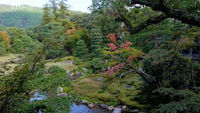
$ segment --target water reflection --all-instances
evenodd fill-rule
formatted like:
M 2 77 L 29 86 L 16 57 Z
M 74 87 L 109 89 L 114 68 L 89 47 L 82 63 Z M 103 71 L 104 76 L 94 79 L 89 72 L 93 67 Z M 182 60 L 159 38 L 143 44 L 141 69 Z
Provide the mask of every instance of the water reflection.
M 87 106 L 85 105 L 73 103 L 73 104 L 70 108 L 71 112 L 69 113 L 112 113 L 112 112 L 105 109 L 101 109 L 100 107 L 96 106 L 95 108 L 91 109 Z M 32 102 L 36 100 L 45 100 L 47 98 L 51 98 L 49 97 L 55 96 L 55 94 L 43 92 L 40 92 L 36 91 L 32 97 L 31 99 L 30 97 L 30 102 Z M 39 109 L 38 113 L 42 113 L 41 109 L 40 111 Z
M 87 106 L 85 105 L 73 103 L 73 105 L 74 106 L 70 107 L 71 112 L 69 113 L 112 113 L 112 112 L 105 109 L 102 109 L 97 106 L 95 108 L 91 109 Z

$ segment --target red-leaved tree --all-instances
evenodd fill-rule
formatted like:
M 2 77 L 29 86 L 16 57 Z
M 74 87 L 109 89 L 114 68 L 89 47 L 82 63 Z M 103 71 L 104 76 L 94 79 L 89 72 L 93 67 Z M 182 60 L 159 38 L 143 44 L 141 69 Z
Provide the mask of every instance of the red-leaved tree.
M 108 75 L 113 75 L 115 71 L 115 73 L 120 74 L 120 78 L 121 78 L 126 74 L 131 72 L 135 72 L 139 74 L 142 78 L 148 82 L 152 82 L 156 80 L 155 79 L 153 76 L 149 75 L 142 71 L 142 68 L 140 68 L 140 63 L 138 59 L 139 58 L 143 56 L 143 52 L 140 50 L 134 49 L 136 48 L 131 47 L 132 43 L 126 40 L 123 40 L 119 39 L 124 43 L 118 43 L 117 36 L 115 33 L 112 33 L 107 35 L 107 38 L 109 38 L 111 42 L 110 44 L 107 44 L 110 49 L 110 50 L 102 52 L 104 53 L 106 57 L 110 56 L 112 57 L 110 61 L 111 62 L 117 62 L 115 63 L 109 63 L 113 65 L 108 65 L 112 68 L 108 69 Z

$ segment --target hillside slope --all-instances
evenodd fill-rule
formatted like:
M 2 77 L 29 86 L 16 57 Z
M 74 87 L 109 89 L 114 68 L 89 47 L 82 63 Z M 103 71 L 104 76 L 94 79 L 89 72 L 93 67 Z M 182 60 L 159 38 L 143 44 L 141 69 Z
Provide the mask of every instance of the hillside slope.
M 0 4 L 0 24 L 7 27 L 12 27 L 27 28 L 38 25 L 39 24 L 40 24 L 42 16 L 42 8 L 34 7 L 26 5 L 17 6 L 13 6 L 9 5 Z
M 10 5 L 0 4 L 0 25 L 2 25 L 8 27 L 14 27 L 25 28 L 29 28 L 40 24 L 42 18 L 43 12 L 42 8 L 30 6 L 28 5 L 14 6 Z M 84 14 L 83 12 L 70 10 L 71 16 L 77 15 L 81 15 Z

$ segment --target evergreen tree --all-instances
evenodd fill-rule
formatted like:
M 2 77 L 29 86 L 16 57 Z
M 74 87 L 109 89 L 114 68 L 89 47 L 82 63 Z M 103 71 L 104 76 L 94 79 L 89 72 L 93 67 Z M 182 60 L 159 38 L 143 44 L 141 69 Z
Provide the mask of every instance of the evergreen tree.
M 60 8 L 58 14 L 59 22 L 60 20 L 63 26 L 67 24 L 68 22 L 67 17 L 69 16 L 69 12 L 67 8 L 67 4 L 64 3 L 65 0 L 61 0 L 63 1 L 60 1 L 59 6 Z
M 84 58 L 86 57 L 88 53 L 88 49 L 84 41 L 85 40 L 81 40 L 77 42 L 76 47 L 76 52 L 77 50 L 76 55 L 77 57 Z
M 56 20 L 57 22 L 58 18 L 58 11 L 57 13 L 58 7 L 56 1 L 58 0 L 50 0 L 52 7 L 51 5 L 52 12 L 54 16 L 54 20 Z
M 102 43 L 103 39 L 102 38 L 102 34 L 100 30 L 101 29 L 92 29 L 91 32 L 91 38 L 92 36 L 91 41 L 91 48 L 93 55 L 92 53 L 93 58 L 94 56 L 97 57 L 98 57 L 99 54 L 100 56 L 100 52 L 102 47 Z
M 43 11 L 42 22 L 43 26 L 44 25 L 48 23 L 50 23 L 52 18 L 50 16 L 50 9 L 49 4 L 46 4 L 43 9 L 44 13 Z

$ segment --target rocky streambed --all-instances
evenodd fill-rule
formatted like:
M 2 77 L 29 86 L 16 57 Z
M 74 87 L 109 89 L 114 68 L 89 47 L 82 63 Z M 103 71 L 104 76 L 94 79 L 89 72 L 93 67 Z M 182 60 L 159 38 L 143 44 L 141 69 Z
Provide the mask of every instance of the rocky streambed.
M 73 104 L 70 108 L 71 112 L 69 113 L 111 113 L 113 112 L 106 109 L 103 109 L 98 106 L 96 106 L 92 108 L 88 107 L 87 104 L 81 103 L 83 104 L 79 104 L 75 102 L 73 102 Z M 35 91 L 33 95 L 30 99 L 30 102 L 37 100 L 43 100 L 52 96 L 53 95 L 55 96 L 55 94 L 52 94 L 51 93 L 47 95 L 45 94 L 47 93 L 41 93 L 37 91 Z M 40 111 L 38 111 L 38 113 L 43 113 Z

